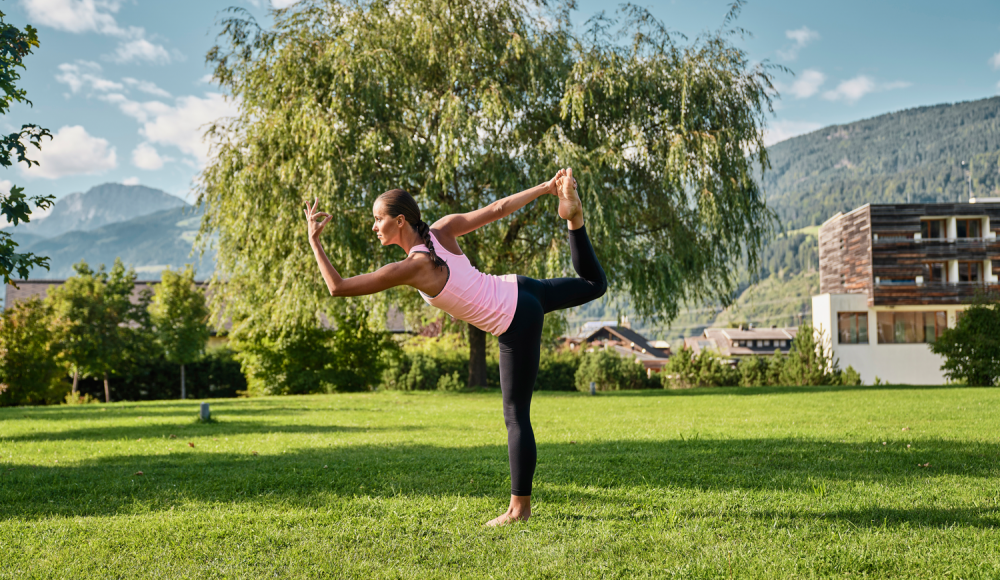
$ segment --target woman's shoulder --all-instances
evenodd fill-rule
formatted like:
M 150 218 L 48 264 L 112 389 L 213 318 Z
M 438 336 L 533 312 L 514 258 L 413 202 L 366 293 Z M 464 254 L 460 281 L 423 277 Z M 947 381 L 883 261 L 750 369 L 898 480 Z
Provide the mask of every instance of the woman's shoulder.
M 448 253 L 459 256 L 464 255 L 455 237 L 445 230 L 431 228 L 430 231 L 433 241 Z

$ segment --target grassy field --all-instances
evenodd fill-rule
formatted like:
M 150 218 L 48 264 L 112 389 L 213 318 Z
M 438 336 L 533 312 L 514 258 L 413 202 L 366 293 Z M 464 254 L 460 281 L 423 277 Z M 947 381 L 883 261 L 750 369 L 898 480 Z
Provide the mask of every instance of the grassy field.
M 487 530 L 482 524 L 506 509 L 509 490 L 504 428 L 498 394 L 392 393 L 212 401 L 215 423 L 196 423 L 197 402 L 125 403 L 71 407 L 0 409 L 0 578 L 475 578 L 747 578 L 828 577 L 997 578 L 1000 574 L 1000 448 L 1000 391 L 991 389 L 864 387 L 796 389 L 711 389 L 610 394 L 539 393 L 532 412 L 540 450 L 531 522 Z

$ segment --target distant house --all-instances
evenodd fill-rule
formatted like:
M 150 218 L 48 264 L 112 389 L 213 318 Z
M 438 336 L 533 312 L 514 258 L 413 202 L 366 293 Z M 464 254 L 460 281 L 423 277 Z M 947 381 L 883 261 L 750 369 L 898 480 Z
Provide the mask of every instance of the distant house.
M 597 347 L 614 350 L 624 357 L 632 358 L 643 365 L 647 372 L 659 372 L 667 362 L 671 355 L 669 346 L 659 341 L 652 343 L 643 336 L 625 325 L 607 324 L 611 321 L 603 321 L 598 324 L 592 323 L 585 324 L 581 332 L 575 336 L 569 338 L 568 342 L 571 349 L 582 348 L 589 351 Z
M 793 327 L 781 328 L 772 327 L 768 328 L 741 327 L 737 328 L 706 328 L 701 336 L 685 338 L 685 346 L 691 349 L 696 355 L 705 350 L 712 350 L 722 357 L 729 359 L 731 363 L 736 363 L 740 359 L 751 355 L 764 356 L 772 356 L 776 350 L 787 354 L 791 348 L 791 344 L 797 333 L 798 329 Z

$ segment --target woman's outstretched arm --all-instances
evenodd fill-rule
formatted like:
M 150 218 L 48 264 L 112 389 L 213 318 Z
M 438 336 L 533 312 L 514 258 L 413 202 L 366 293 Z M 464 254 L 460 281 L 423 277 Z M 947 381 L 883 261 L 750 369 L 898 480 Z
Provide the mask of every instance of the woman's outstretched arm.
M 318 200 L 310 208 L 307 202 L 305 212 L 308 222 L 309 242 L 331 296 L 357 296 L 374 294 L 393 287 L 406 284 L 421 288 L 425 282 L 422 275 L 426 270 L 420 262 L 420 257 L 411 257 L 402 261 L 386 265 L 374 272 L 343 279 L 329 260 L 320 243 L 320 235 L 323 229 L 332 218 L 328 213 L 316 211 Z
M 556 194 L 556 184 L 558 179 L 565 174 L 565 170 L 560 170 L 551 180 L 529 189 L 495 201 L 484 207 L 467 213 L 448 215 L 436 221 L 430 228 L 443 235 L 456 238 L 471 232 L 485 225 L 506 217 L 541 196 L 549 194 Z

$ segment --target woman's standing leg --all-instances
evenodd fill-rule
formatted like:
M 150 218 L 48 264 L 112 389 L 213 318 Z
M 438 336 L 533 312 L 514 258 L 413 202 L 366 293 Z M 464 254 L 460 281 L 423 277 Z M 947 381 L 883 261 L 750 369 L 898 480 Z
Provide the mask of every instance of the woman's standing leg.
M 502 525 L 513 520 L 527 520 L 530 516 L 530 499 L 537 456 L 535 440 L 530 420 L 530 403 L 539 364 L 542 326 L 544 318 L 544 312 L 536 294 L 538 290 L 538 281 L 518 276 L 518 297 L 516 313 L 507 331 L 499 336 L 500 378 L 503 401 L 504 418 L 508 433 L 508 449 L 511 479 L 511 501 L 507 511 L 487 524 L 491 526 Z

